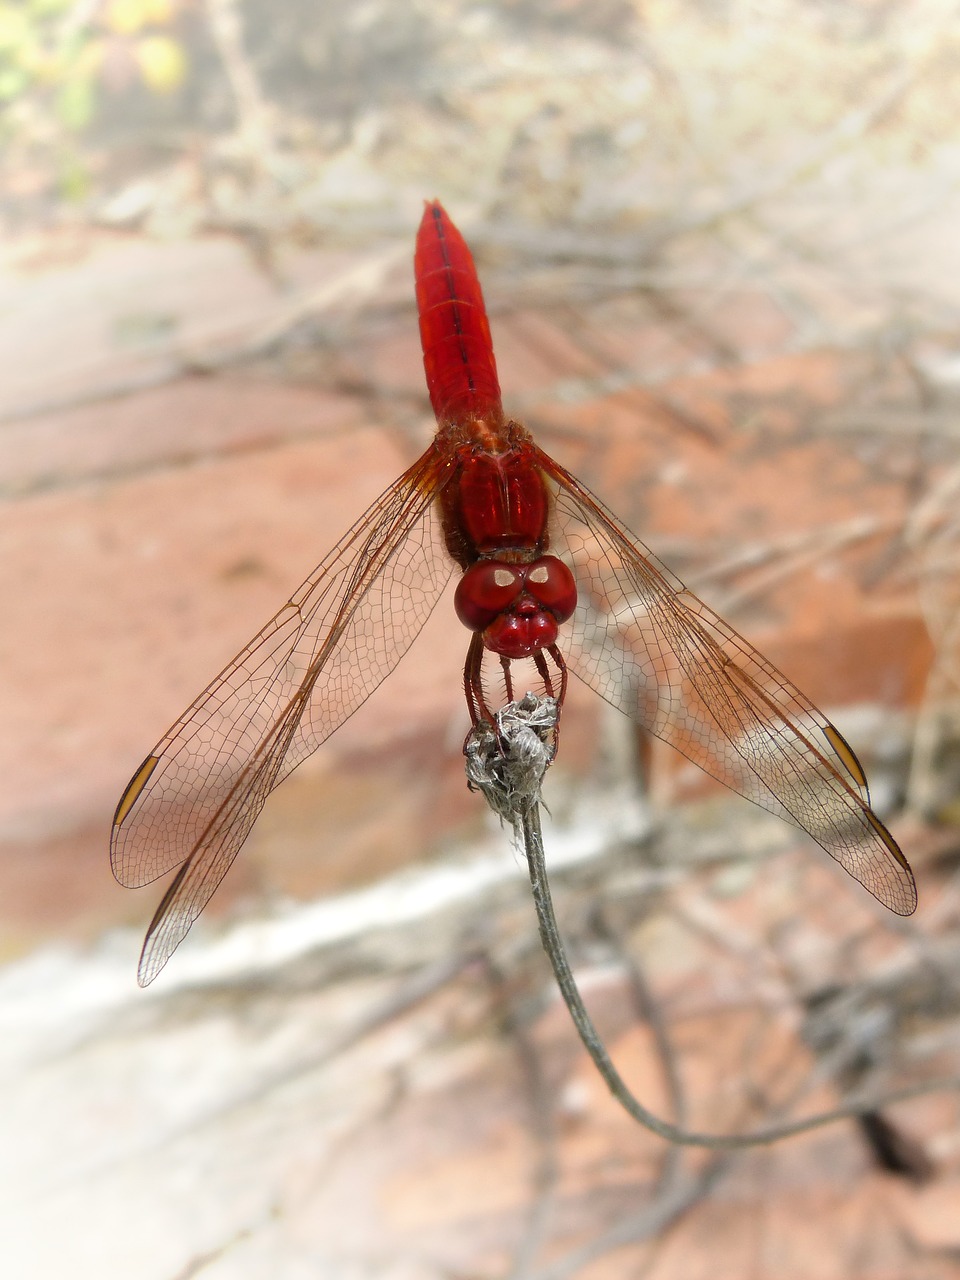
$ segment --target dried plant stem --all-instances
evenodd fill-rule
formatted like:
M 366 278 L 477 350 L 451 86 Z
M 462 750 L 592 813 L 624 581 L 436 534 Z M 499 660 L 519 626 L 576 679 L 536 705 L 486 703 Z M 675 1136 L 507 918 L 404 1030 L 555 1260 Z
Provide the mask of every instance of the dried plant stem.
M 469 737 L 466 749 L 470 785 L 483 793 L 498 816 L 510 821 L 527 862 L 541 939 L 562 996 L 588 1054 L 616 1100 L 633 1119 L 668 1142 L 716 1150 L 734 1150 L 772 1143 L 836 1122 L 858 1117 L 900 1100 L 943 1089 L 955 1089 L 960 1083 L 956 1078 L 928 1082 L 866 1098 L 851 1098 L 839 1107 L 799 1120 L 731 1134 L 706 1133 L 680 1127 L 655 1115 L 634 1096 L 613 1063 L 587 1011 L 570 968 L 556 918 L 547 875 L 540 814 L 540 785 L 552 758 L 558 709 L 555 700 L 527 694 L 520 702 L 509 704 L 496 714 L 496 726 L 478 725 Z

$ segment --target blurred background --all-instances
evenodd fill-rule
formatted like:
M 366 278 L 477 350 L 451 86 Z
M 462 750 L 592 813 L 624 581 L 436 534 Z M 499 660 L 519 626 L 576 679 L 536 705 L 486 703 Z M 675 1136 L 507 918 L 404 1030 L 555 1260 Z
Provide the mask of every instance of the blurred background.
M 334 1280 L 937 1277 L 960 1276 L 960 1107 L 948 1087 L 884 1106 L 885 1094 L 960 1073 L 958 618 L 960 586 L 960 7 L 944 0 L 356 0 L 0 0 L 0 684 L 0 1258 L 7 1276 Z M 462 776 L 464 633 L 445 598 L 407 659 L 361 711 L 275 794 L 215 901 L 158 981 L 145 993 L 134 984 L 140 939 L 163 890 L 122 891 L 107 866 L 108 824 L 124 784 L 162 732 L 431 438 L 412 291 L 411 249 L 424 198 L 440 198 L 473 247 L 488 301 L 506 406 L 699 593 L 821 705 L 865 761 L 874 800 L 916 869 L 922 906 L 909 921 L 890 916 L 801 835 L 717 787 L 578 686 L 570 688 L 560 755 L 548 779 L 546 843 L 563 930 L 590 1007 L 626 1079 L 647 1105 L 689 1127 L 732 1133 L 816 1113 L 855 1092 L 879 1099 L 875 1112 L 798 1139 L 727 1155 L 669 1149 L 617 1110 L 577 1041 L 543 958 L 521 858 Z

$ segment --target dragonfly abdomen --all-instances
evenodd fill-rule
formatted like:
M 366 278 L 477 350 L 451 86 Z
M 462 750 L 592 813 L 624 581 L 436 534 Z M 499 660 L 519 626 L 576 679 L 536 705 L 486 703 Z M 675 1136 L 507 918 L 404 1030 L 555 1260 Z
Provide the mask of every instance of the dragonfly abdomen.
M 414 262 L 420 331 L 427 384 L 434 412 L 441 423 L 475 417 L 499 420 L 502 416 L 500 389 L 484 302 L 474 263 L 467 245 L 438 202 L 427 203 L 417 236 Z

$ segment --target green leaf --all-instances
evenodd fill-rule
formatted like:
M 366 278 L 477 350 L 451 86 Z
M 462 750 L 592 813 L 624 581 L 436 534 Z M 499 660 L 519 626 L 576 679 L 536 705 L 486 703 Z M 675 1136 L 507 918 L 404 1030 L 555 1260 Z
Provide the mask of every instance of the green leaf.
M 57 95 L 56 106 L 57 116 L 66 127 L 76 131 L 83 129 L 91 120 L 95 106 L 95 96 L 93 82 L 90 77 L 79 77 L 67 81 L 61 86 Z

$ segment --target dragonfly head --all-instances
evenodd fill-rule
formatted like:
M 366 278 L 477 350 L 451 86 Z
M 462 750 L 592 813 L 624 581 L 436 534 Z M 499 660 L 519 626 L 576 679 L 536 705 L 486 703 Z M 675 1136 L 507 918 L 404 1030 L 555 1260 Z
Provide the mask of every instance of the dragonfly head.
M 576 585 L 570 569 L 555 556 L 541 556 L 530 564 L 513 564 L 498 560 L 481 560 L 468 568 L 458 584 L 454 601 L 457 615 L 468 629 L 481 633 L 485 647 L 505 657 L 518 659 L 532 656 L 556 642 L 559 625 L 572 615 L 577 601 Z

